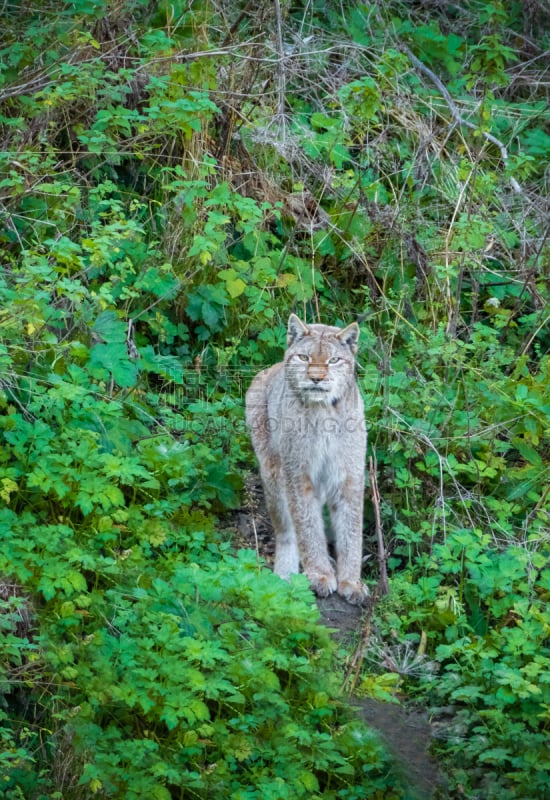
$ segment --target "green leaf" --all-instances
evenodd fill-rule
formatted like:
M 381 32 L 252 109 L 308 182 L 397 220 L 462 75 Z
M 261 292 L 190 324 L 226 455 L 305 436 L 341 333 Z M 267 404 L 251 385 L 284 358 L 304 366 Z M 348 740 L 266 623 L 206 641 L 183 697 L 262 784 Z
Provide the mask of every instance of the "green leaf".
M 136 384 L 139 370 L 137 362 L 129 359 L 125 339 L 123 343 L 113 341 L 108 344 L 98 344 L 91 348 L 89 362 L 92 374 L 105 378 L 109 377 L 104 373 L 110 373 L 117 384 L 123 387 L 131 387 Z M 108 334 L 113 336 L 116 335 L 116 330 Z
M 341 121 L 339 117 L 329 117 L 324 114 L 316 112 L 312 114 L 310 120 L 312 125 L 319 128 L 326 130 L 333 128 L 341 128 Z
M 159 784 L 155 784 L 148 788 L 148 793 L 150 797 L 154 800 L 172 800 L 172 795 L 170 791 L 165 787 Z
M 501 747 L 495 747 L 483 751 L 479 756 L 480 761 L 496 764 L 505 762 L 511 760 L 511 752 L 507 748 Z
M 241 278 L 238 277 L 234 279 L 226 282 L 227 289 L 230 297 L 234 299 L 242 295 L 245 290 L 247 285 Z
M 96 335 L 106 343 L 120 343 L 126 341 L 127 331 L 127 325 L 120 319 L 115 311 L 104 311 L 98 316 L 93 325 L 92 329 Z
M 524 459 L 532 465 L 539 467 L 544 467 L 544 462 L 541 454 L 525 441 L 520 439 L 513 439 L 512 442 L 515 447 Z
M 134 288 L 140 290 L 149 292 L 155 296 L 165 299 L 171 299 L 178 291 L 180 287 L 180 283 L 174 275 L 167 271 L 163 271 L 154 267 L 150 267 L 135 281 Z

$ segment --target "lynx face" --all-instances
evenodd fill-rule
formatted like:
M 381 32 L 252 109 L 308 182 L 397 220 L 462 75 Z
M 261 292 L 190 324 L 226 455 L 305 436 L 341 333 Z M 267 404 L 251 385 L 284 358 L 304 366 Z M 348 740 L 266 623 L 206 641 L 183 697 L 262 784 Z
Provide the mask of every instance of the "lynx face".
M 325 325 L 311 325 L 306 327 L 297 317 L 291 317 L 288 333 L 288 345 L 284 361 L 286 377 L 289 385 L 305 405 L 335 405 L 348 391 L 355 379 L 355 362 L 354 357 L 359 330 L 355 324 L 343 330 Z

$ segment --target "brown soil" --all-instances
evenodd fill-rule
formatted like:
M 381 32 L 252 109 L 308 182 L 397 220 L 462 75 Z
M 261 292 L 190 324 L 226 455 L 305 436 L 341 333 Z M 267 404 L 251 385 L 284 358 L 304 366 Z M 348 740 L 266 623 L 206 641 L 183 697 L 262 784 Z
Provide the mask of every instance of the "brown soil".
M 436 763 L 430 754 L 433 733 L 427 713 L 423 710 L 404 703 L 397 704 L 381 702 L 371 698 L 360 698 L 352 695 L 350 701 L 367 724 L 379 733 L 389 753 L 393 756 L 397 768 L 408 787 L 407 800 L 428 800 L 436 797 L 445 797 L 444 782 Z M 274 543 L 271 525 L 263 501 L 261 485 L 256 475 L 249 475 L 246 486 L 247 506 L 236 514 L 236 547 L 254 548 L 269 566 L 273 564 Z M 322 621 L 343 646 L 352 650 L 359 643 L 364 632 L 366 619 L 370 613 L 370 609 L 360 609 L 350 605 L 337 595 L 333 595 L 328 598 L 317 599 Z

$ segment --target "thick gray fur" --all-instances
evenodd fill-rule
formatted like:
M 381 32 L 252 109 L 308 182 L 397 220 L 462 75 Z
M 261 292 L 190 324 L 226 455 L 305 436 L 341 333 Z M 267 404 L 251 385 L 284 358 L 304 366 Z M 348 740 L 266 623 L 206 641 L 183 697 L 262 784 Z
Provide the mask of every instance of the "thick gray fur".
M 246 417 L 259 464 L 268 510 L 276 535 L 275 573 L 286 579 L 302 567 L 317 595 L 325 597 L 336 591 L 350 603 L 363 605 L 368 597 L 368 590 L 361 580 L 363 508 L 366 444 L 367 439 L 363 403 L 355 378 L 355 355 L 359 333 L 358 325 L 354 323 L 344 329 L 320 324 L 305 325 L 294 313 L 288 322 L 288 346 L 282 362 L 262 371 L 254 378 L 246 397 Z M 334 567 L 328 553 L 323 518 L 323 506 L 328 507 L 335 539 L 336 562 Z

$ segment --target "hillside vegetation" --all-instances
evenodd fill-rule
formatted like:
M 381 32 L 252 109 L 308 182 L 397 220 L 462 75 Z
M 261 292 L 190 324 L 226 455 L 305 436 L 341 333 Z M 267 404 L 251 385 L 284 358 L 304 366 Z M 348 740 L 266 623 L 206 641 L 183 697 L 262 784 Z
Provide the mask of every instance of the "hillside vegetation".
M 243 420 L 243 394 L 254 372 L 281 357 L 288 313 L 331 324 L 361 321 L 360 384 L 364 397 L 389 559 L 390 594 L 375 606 L 376 626 L 354 681 L 357 692 L 393 700 L 403 691 L 451 719 L 437 749 L 450 781 L 446 798 L 550 798 L 548 738 L 550 725 L 549 309 L 548 305 L 550 136 L 548 63 L 550 16 L 546 0 L 523 2 L 356 2 L 80 0 L 57 2 L 0 5 L 0 152 L 0 627 L 0 796 L 13 800 L 223 798 L 247 800 L 400 798 L 407 796 L 375 735 L 355 719 L 342 698 L 341 655 L 322 626 L 305 579 L 284 583 L 263 567 L 254 553 L 231 545 L 231 512 L 245 503 L 244 477 L 255 466 Z M 374 587 L 378 578 L 373 510 L 367 502 L 365 579 Z

